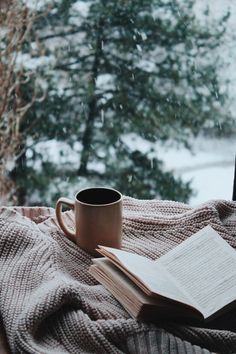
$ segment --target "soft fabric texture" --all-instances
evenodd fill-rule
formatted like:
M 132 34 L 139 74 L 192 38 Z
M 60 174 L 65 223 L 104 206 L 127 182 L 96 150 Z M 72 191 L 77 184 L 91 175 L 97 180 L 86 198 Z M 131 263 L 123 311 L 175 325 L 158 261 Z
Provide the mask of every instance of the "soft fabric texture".
M 88 269 L 91 264 L 91 256 L 65 237 L 56 224 L 54 208 L 13 208 L 1 207 L 0 215 L 0 312 L 12 353 L 38 353 L 42 354 L 51 353 L 59 354 L 68 353 L 123 353 L 206 354 L 210 352 L 221 353 L 236 353 L 236 311 L 232 310 L 226 317 L 214 322 L 214 328 L 207 327 L 203 328 L 160 321 L 159 324 L 142 323 L 131 318 L 115 298 L 88 273 Z M 222 200 L 211 201 L 194 208 L 178 202 L 150 200 L 139 200 L 124 196 L 123 205 L 123 249 L 154 259 L 162 255 L 209 223 L 232 247 L 236 248 L 236 203 Z M 64 216 L 67 223 L 73 227 L 73 212 L 65 212 Z

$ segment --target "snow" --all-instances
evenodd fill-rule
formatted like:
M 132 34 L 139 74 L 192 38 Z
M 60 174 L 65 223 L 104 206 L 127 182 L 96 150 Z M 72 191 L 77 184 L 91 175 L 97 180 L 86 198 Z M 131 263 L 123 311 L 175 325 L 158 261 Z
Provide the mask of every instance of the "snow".
M 235 157 L 236 153 L 236 140 L 233 138 L 226 138 L 222 139 L 218 138 L 213 139 L 200 137 L 193 142 L 193 153 L 184 148 L 178 150 L 174 148 L 167 150 L 163 148 L 159 149 L 160 155 L 165 162 L 165 168 L 174 170 L 175 174 L 181 176 L 184 181 L 192 181 L 191 185 L 196 194 L 189 201 L 189 205 L 196 205 L 211 199 L 232 199 Z M 231 82 L 230 91 L 230 95 L 233 99 L 231 106 L 232 115 L 235 115 L 235 102 L 234 98 L 236 91 L 236 87 L 235 82 L 236 78 L 235 73 L 235 59 L 234 38 L 236 31 L 236 4 L 230 0 L 208 0 L 200 1 L 195 2 L 195 12 L 201 20 L 203 10 L 208 6 L 213 20 L 217 20 L 230 11 L 231 15 L 227 23 L 227 30 L 225 34 L 224 48 L 219 48 L 223 59 L 228 61 L 228 68 L 224 67 L 222 74 L 224 78 L 229 78 Z
M 35 70 L 40 67 L 45 66 L 51 66 L 55 65 L 56 60 L 54 56 L 52 55 L 36 57 L 32 57 L 28 54 L 18 54 L 17 58 L 16 63 L 18 66 L 23 66 L 28 69 L 31 70 Z
M 212 167 L 204 170 L 200 170 L 195 173 L 188 172 L 183 175 L 183 180 L 187 180 L 192 179 L 192 187 L 197 195 L 190 198 L 189 204 L 194 206 L 211 199 L 222 199 L 231 200 L 232 196 L 233 184 L 233 176 L 234 170 L 232 165 L 223 168 L 219 167 Z
M 227 14 L 229 11 L 230 15 L 227 21 L 226 31 L 224 35 L 224 40 L 221 46 L 218 50 L 217 55 L 219 55 L 224 63 L 225 64 L 222 69 L 219 73 L 223 80 L 227 79 L 230 81 L 229 98 L 231 98 L 231 106 L 230 108 L 233 115 L 235 115 L 235 102 L 236 86 L 235 84 L 236 80 L 235 61 L 235 57 L 236 53 L 235 48 L 236 22 L 235 20 L 236 16 L 236 3 L 231 0 L 197 0 L 194 6 L 195 12 L 197 16 L 200 21 L 204 19 L 203 12 L 208 6 L 210 12 L 211 20 L 217 21 Z M 223 83 L 221 89 L 224 90 L 225 88 Z
M 61 166 L 69 164 L 74 164 L 78 165 L 80 156 L 80 153 L 82 145 L 78 142 L 74 143 L 73 148 L 64 142 L 58 141 L 52 138 L 51 140 L 40 142 L 35 145 L 35 152 L 41 155 L 43 162 L 47 161 L 51 161 L 57 165 L 61 165 Z M 41 159 L 37 160 L 38 161 L 33 161 L 34 165 L 34 168 L 39 170 L 41 167 Z M 29 148 L 27 151 L 27 157 L 31 159 L 31 151 Z
M 92 2 L 91 1 L 87 2 L 84 2 L 78 1 L 74 3 L 72 7 L 72 11 L 74 11 L 78 12 L 84 16 L 85 17 L 87 16 L 89 12 L 89 8 L 90 8 Z
M 233 138 L 208 138 L 200 137 L 193 142 L 193 152 L 190 151 L 184 148 L 180 149 L 171 148 L 167 149 L 163 148 L 159 148 L 159 156 L 164 160 L 166 168 L 173 170 L 175 174 L 181 177 L 185 181 L 191 181 L 191 185 L 195 193 L 195 195 L 190 199 L 189 204 L 194 206 L 212 199 L 222 199 L 231 200 L 232 196 L 234 171 L 234 165 L 236 150 L 236 140 Z
M 182 148 L 162 146 L 158 143 L 155 144 L 152 155 L 164 161 L 164 168 L 167 170 L 172 170 L 176 176 L 180 176 L 185 181 L 191 181 L 191 185 L 194 191 L 194 196 L 190 199 L 189 204 L 194 206 L 211 199 L 231 199 L 234 173 L 234 165 L 236 150 L 236 140 L 232 138 L 229 139 L 209 138 L 200 137 L 192 141 L 193 147 L 192 151 Z M 224 49 L 220 48 L 223 57 L 229 62 L 227 70 L 224 68 L 223 76 L 231 79 L 233 83 L 230 89 L 231 97 L 234 97 L 236 90 L 235 82 L 236 76 L 234 68 L 235 62 L 235 50 L 233 50 L 234 40 L 232 34 L 236 32 L 236 5 L 230 0 L 210 0 L 204 1 L 196 1 L 195 10 L 200 19 L 201 18 L 203 9 L 209 5 L 211 15 L 216 21 L 230 9 L 231 13 L 228 24 L 228 28 L 225 36 Z M 61 143 L 54 141 L 38 144 L 38 148 L 49 160 L 53 160 L 57 163 L 66 164 L 67 162 L 78 163 L 79 155 L 81 147 L 77 146 L 72 149 Z M 148 153 L 152 144 L 131 134 L 123 138 L 125 142 L 129 145 L 131 149 L 141 149 L 143 153 Z M 90 2 L 76 1 L 73 6 L 74 11 L 85 16 L 88 13 Z M 33 70 L 38 67 L 40 63 L 37 58 L 24 57 L 23 55 L 17 59 L 21 62 L 27 63 L 27 67 Z M 98 76 L 97 83 L 98 89 L 103 87 L 103 85 L 109 85 L 112 89 L 112 76 L 104 74 Z M 40 60 L 45 65 L 53 65 L 55 58 L 51 57 L 41 57 Z M 40 7 L 46 1 L 36 0 L 24 0 L 32 6 Z M 146 70 L 152 69 L 151 63 L 145 63 Z M 142 48 L 138 43 L 137 50 L 141 52 Z M 235 112 L 234 103 L 230 109 Z M 101 121 L 105 118 L 101 111 Z M 160 57 L 161 62 L 164 57 Z M 99 170 L 102 171 L 101 165 Z
M 185 181 L 191 181 L 191 186 L 194 191 L 194 196 L 190 199 L 189 204 L 194 206 L 212 199 L 232 199 L 235 157 L 236 153 L 236 139 L 232 138 L 208 138 L 200 137 L 189 142 L 193 145 L 192 152 L 184 148 L 170 147 L 164 147 L 157 143 L 155 146 L 153 155 L 158 158 L 164 161 L 164 166 L 166 170 L 172 170 L 176 176 L 180 176 Z M 227 64 L 227 68 L 224 66 L 222 73 L 223 79 L 227 78 L 231 80 L 230 93 L 230 97 L 233 98 L 230 109 L 233 115 L 235 115 L 235 98 L 236 89 L 235 54 L 234 44 L 236 29 L 236 4 L 230 0 L 198 0 L 195 4 L 195 12 L 200 20 L 202 17 L 202 13 L 208 6 L 213 20 L 218 20 L 230 10 L 231 15 L 228 21 L 223 48 L 219 48 L 219 52 L 224 60 Z M 134 135 L 128 135 L 124 139 L 131 149 L 141 149 L 143 153 L 147 153 L 150 148 L 151 144 L 141 139 L 136 139 Z M 221 90 L 225 89 L 222 83 Z
M 162 146 L 158 143 L 152 144 L 133 134 L 124 136 L 123 141 L 133 150 L 140 150 L 145 154 L 153 148 L 152 156 L 157 158 L 163 160 L 165 170 L 169 170 L 173 171 L 175 176 L 180 176 L 184 182 L 191 181 L 191 186 L 194 192 L 194 194 L 188 203 L 193 206 L 203 203 L 211 199 L 221 199 L 232 200 L 234 169 L 234 164 L 236 152 L 236 139 L 232 138 L 208 138 L 201 136 L 191 141 L 192 149 L 191 151 L 184 147 L 170 146 Z

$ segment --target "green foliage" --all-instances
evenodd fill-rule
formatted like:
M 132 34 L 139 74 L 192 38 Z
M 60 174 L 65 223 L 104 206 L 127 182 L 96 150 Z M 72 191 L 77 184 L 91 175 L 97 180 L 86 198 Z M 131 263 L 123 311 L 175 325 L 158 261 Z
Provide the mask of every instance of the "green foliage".
M 129 164 L 126 166 L 122 166 L 119 170 L 119 174 L 117 174 L 116 166 L 120 159 L 124 161 L 126 153 L 123 150 L 122 156 L 117 156 L 118 161 L 114 161 L 107 169 L 109 177 L 113 184 L 124 193 L 131 196 L 144 199 L 156 198 L 160 198 L 168 200 L 174 200 L 178 201 L 180 194 L 182 202 L 187 202 L 191 191 L 189 183 L 183 183 L 180 179 L 174 178 L 172 173 L 163 171 L 163 163 L 155 158 L 150 158 L 146 155 L 142 154 L 142 152 L 135 150 L 129 154 Z
M 62 173 L 63 166 L 55 166 L 35 153 L 26 160 L 26 167 L 30 166 L 31 172 L 24 171 L 33 178 L 26 189 L 29 203 L 42 203 L 49 200 L 44 197 L 56 179 L 59 188 L 52 200 L 60 193 L 60 183 L 66 178 L 72 178 L 76 185 L 76 189 L 80 188 L 80 178 L 85 178 L 88 184 L 112 185 L 126 194 L 141 198 L 160 198 L 187 201 L 191 193 L 190 185 L 174 177 L 172 171 L 165 171 L 162 163 L 157 156 L 138 150 L 129 149 L 123 137 L 133 133 L 151 143 L 171 141 L 176 141 L 187 145 L 189 137 L 204 131 L 225 134 L 233 129 L 234 123 L 229 113 L 221 108 L 226 104 L 227 93 L 221 94 L 218 72 L 222 67 L 215 50 L 221 43 L 225 29 L 227 17 L 209 26 L 200 24 L 195 17 L 193 10 L 193 1 L 136 0 L 130 1 L 121 0 L 111 1 L 85 1 L 61 0 L 56 2 L 46 16 L 34 25 L 34 31 L 38 36 L 47 56 L 55 58 L 50 65 L 41 65 L 39 69 L 42 79 L 48 84 L 48 94 L 44 103 L 37 103 L 25 119 L 21 129 L 25 136 L 26 151 L 30 143 L 32 149 L 37 151 L 37 142 L 53 139 L 60 141 L 64 144 L 68 144 L 73 150 L 76 144 L 81 144 L 77 162 L 70 163 L 69 154 L 66 172 Z M 40 199 L 29 198 L 35 190 L 40 190 Z M 77 10 L 76 3 L 87 7 L 87 13 Z M 44 161 L 39 169 L 33 167 L 36 160 Z M 103 165 L 102 171 L 98 170 L 98 164 Z M 17 184 L 21 177 L 16 175 Z

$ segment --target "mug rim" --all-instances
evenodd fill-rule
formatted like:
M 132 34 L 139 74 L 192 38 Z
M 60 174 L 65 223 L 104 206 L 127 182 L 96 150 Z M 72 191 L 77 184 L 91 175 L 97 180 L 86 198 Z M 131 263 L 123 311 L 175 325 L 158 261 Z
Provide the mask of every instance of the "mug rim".
M 123 198 L 123 197 L 122 193 L 115 189 L 110 187 L 88 187 L 80 189 L 78 192 L 77 191 L 74 197 L 76 203 L 84 205 L 93 207 L 97 207 L 108 206 L 113 205 L 120 202 Z M 86 191 L 91 190 L 93 189 L 94 190 L 107 190 L 115 192 L 119 197 L 118 199 L 112 202 L 107 203 L 93 204 L 81 201 L 76 197 L 80 194 L 79 193 Z

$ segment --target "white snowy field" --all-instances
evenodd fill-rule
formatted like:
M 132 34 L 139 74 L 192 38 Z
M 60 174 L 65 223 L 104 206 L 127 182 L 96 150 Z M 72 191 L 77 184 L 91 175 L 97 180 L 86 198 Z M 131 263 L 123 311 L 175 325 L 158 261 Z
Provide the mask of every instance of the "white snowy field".
M 164 169 L 173 171 L 176 176 L 180 176 L 185 181 L 191 181 L 191 186 L 194 191 L 194 196 L 190 199 L 189 204 L 194 206 L 211 199 L 223 199 L 232 200 L 234 169 L 234 164 L 236 152 L 236 138 L 219 138 L 199 137 L 190 142 L 192 149 L 190 152 L 187 148 L 168 147 L 160 146 L 158 143 L 153 146 L 154 150 L 152 156 L 164 161 Z M 147 153 L 150 148 L 150 143 L 146 142 L 134 135 L 129 135 L 124 139 L 131 149 L 141 149 L 142 153 Z
M 191 185 L 194 190 L 195 194 L 190 201 L 190 205 L 197 205 L 211 199 L 222 199 L 231 200 L 232 196 L 234 171 L 234 164 L 236 152 L 236 138 L 230 138 L 226 139 L 216 138 L 213 139 L 200 137 L 195 140 L 193 144 L 193 153 L 183 148 L 178 150 L 173 148 L 169 149 L 159 148 L 159 156 L 164 160 L 166 168 L 174 171 L 176 175 L 181 176 L 184 181 L 192 181 Z

